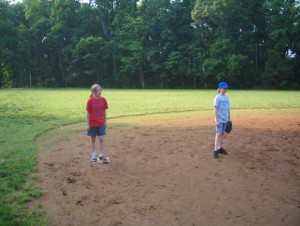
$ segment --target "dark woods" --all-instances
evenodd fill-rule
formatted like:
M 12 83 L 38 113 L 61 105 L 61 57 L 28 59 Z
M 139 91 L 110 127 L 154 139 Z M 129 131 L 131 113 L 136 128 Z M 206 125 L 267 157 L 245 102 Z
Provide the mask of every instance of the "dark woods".
M 21 3 L 13 4 L 9 1 L 0 0 L 0 87 L 88 87 L 94 83 L 100 83 L 107 88 L 216 88 L 217 81 L 226 80 L 232 87 L 241 88 L 300 89 L 300 64 L 299 60 L 300 42 L 300 22 L 299 1 L 275 0 L 153 0 L 91 0 L 87 2 L 72 0 L 25 0 Z

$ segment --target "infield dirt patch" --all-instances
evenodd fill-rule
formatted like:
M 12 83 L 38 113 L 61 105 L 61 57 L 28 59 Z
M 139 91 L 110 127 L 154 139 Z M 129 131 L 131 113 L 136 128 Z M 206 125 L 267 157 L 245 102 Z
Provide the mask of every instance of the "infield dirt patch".
M 39 156 L 39 185 L 45 193 L 38 201 L 46 211 L 51 225 L 64 226 L 105 225 L 170 226 L 227 225 L 284 226 L 297 226 L 300 221 L 300 117 L 300 113 L 255 113 L 241 110 L 231 113 L 234 125 L 232 133 L 227 135 L 224 142 L 224 147 L 230 154 L 216 159 L 212 157 L 215 133 L 212 114 L 197 112 L 180 113 L 135 117 L 109 120 L 105 145 L 105 152 L 111 159 L 111 164 L 91 164 L 90 159 L 90 141 L 84 132 L 85 127 L 84 123 L 55 130 L 39 139 L 38 143 L 43 143 Z M 60 142 L 56 141 L 63 134 Z

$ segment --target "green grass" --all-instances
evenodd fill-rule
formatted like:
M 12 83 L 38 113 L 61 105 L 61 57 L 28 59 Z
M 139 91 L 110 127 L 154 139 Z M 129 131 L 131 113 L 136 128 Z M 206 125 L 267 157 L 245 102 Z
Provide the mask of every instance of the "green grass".
M 46 225 L 46 219 L 42 209 L 38 206 L 28 207 L 28 202 L 42 195 L 42 191 L 37 188 L 34 181 L 37 176 L 37 149 L 36 138 L 47 131 L 65 125 L 85 121 L 85 105 L 90 93 L 89 89 L 6 89 L 0 91 L 0 198 L 0 225 Z M 103 95 L 107 98 L 109 106 L 108 118 L 124 117 L 160 113 L 191 111 L 207 111 L 211 113 L 214 98 L 216 94 L 216 90 L 197 91 L 193 90 L 109 90 L 104 90 Z M 263 111 L 293 111 L 300 112 L 300 92 L 294 91 L 234 91 L 228 91 L 231 101 L 231 109 L 245 109 Z

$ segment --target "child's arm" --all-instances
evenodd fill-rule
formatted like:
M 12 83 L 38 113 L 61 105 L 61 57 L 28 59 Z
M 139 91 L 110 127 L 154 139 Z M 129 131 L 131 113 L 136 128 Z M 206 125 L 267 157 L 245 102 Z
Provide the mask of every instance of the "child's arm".
M 215 107 L 214 108 L 215 122 L 218 127 L 220 126 L 220 124 L 218 120 L 218 109 L 219 108 Z
M 87 131 L 89 131 L 91 127 L 90 128 L 89 119 L 89 113 L 88 111 L 86 115 L 87 123 Z

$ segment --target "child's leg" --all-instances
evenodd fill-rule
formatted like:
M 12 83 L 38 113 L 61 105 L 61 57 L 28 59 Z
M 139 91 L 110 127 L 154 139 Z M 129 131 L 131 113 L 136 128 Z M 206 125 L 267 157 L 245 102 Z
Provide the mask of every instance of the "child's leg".
M 223 143 L 224 134 L 223 132 L 220 136 L 220 140 L 218 148 L 219 150 L 221 148 Z
M 221 123 L 219 127 L 218 125 L 216 128 L 215 145 L 214 156 L 216 158 L 218 158 L 218 154 L 220 153 L 224 154 L 228 154 L 223 150 L 221 149 L 224 135 L 225 125 L 226 125 L 225 123 Z
M 91 144 L 92 154 L 92 158 L 96 158 L 96 147 L 95 146 L 96 136 L 91 136 Z
M 104 136 L 98 136 L 99 144 L 99 156 L 100 158 L 103 154 L 104 156 Z
M 92 136 L 91 139 L 91 144 L 92 152 L 94 152 L 96 150 L 95 147 L 96 136 Z
M 217 150 L 221 148 L 222 146 L 224 134 L 225 129 L 226 125 L 226 123 L 221 123 L 219 127 L 216 127 L 216 131 L 215 144 L 215 150 Z
M 221 133 L 216 133 L 215 140 L 215 150 L 216 150 L 220 149 L 222 142 L 223 138 L 223 134 Z

